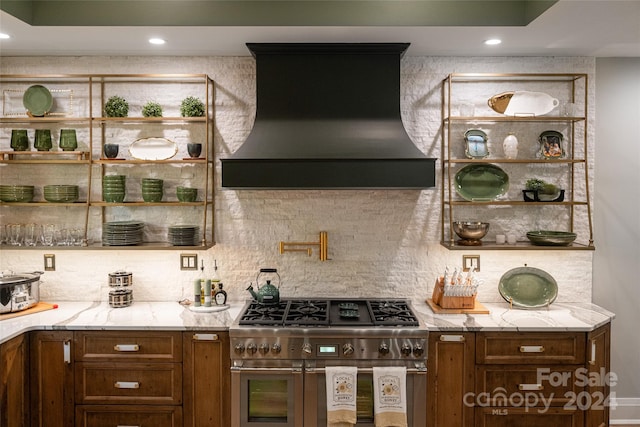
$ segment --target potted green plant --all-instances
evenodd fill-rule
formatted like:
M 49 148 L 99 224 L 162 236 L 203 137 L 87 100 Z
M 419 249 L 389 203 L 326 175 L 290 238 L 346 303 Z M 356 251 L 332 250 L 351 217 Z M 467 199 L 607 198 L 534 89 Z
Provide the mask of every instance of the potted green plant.
M 562 201 L 564 198 L 564 190 L 557 187 L 557 185 L 550 183 L 538 178 L 529 178 L 525 184 L 525 190 L 523 190 L 523 196 L 525 201 Z
M 204 116 L 205 112 L 205 107 L 203 102 L 199 99 L 192 96 L 190 96 L 182 100 L 180 110 L 182 117 L 200 117 Z
M 162 117 L 163 113 L 161 105 L 159 103 L 153 102 L 149 101 L 151 102 L 148 102 L 143 106 L 142 113 L 144 117 Z
M 106 103 L 104 107 L 105 115 L 108 117 L 128 117 L 129 106 L 128 102 L 123 98 L 117 95 L 109 98 Z

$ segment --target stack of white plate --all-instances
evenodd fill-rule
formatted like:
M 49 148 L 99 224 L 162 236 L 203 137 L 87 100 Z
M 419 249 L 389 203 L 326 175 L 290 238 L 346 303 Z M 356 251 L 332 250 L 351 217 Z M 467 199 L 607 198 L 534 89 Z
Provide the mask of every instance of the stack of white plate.
M 198 245 L 199 235 L 199 227 L 191 225 L 176 225 L 168 227 L 168 239 L 170 243 L 174 246 L 194 246 Z
M 44 188 L 44 199 L 49 202 L 56 203 L 69 203 L 77 201 L 79 197 L 79 191 L 77 185 L 45 185 Z
M 0 185 L 0 201 L 9 202 L 30 202 L 33 200 L 34 192 L 34 186 L 26 185 Z
M 136 221 L 113 221 L 111 222 L 104 222 L 102 229 L 102 244 L 106 246 L 127 246 L 140 244 L 143 240 L 143 235 L 144 223 Z

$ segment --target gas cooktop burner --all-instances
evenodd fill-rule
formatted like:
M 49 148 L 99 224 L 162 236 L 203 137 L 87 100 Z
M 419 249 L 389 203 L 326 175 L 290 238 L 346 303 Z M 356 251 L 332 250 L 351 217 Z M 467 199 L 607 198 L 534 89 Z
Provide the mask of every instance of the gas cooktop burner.
M 314 326 L 319 327 L 336 326 L 419 326 L 418 321 L 411 309 L 408 302 L 403 300 L 378 300 L 374 299 L 352 300 L 328 300 L 323 299 L 313 300 L 299 300 L 282 300 L 277 304 L 262 304 L 255 301 L 249 302 L 239 320 L 239 325 L 262 326 Z

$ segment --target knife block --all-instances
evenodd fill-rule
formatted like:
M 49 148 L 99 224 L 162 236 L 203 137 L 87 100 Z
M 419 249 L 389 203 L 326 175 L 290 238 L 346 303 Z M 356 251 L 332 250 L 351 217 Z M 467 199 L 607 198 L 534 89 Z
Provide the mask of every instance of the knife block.
M 432 296 L 433 302 L 439 306 L 446 309 L 473 309 L 475 306 L 476 295 L 468 297 L 462 296 L 448 296 L 444 294 L 444 277 L 439 277 L 436 281 Z

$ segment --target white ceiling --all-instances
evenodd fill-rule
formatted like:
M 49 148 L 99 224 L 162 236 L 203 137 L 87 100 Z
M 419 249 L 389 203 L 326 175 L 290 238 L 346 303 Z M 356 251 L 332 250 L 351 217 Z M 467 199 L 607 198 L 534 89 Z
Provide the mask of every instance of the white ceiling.
M 290 27 L 258 26 L 246 27 L 221 26 L 211 27 L 87 27 L 31 26 L 4 12 L 0 12 L 0 32 L 9 34 L 12 38 L 0 41 L 0 56 L 83 55 L 132 55 L 137 56 L 176 55 L 180 56 L 249 55 L 245 42 L 411 42 L 407 55 L 416 56 L 576 56 L 611 57 L 640 57 L 640 0 L 561 0 L 526 27 Z M 483 40 L 495 37 L 504 39 L 501 45 L 491 47 L 482 45 Z M 160 37 L 168 40 L 164 46 L 152 46 L 146 41 L 151 37 Z

